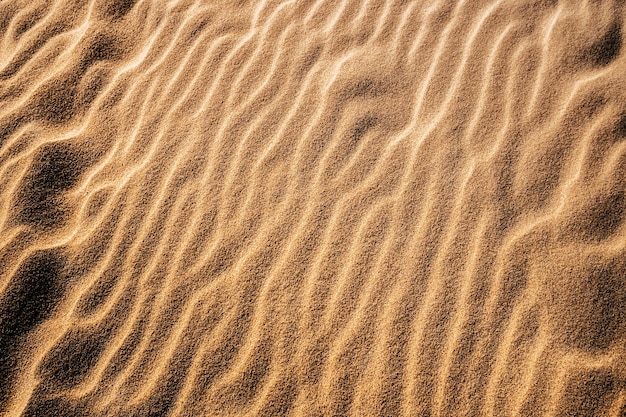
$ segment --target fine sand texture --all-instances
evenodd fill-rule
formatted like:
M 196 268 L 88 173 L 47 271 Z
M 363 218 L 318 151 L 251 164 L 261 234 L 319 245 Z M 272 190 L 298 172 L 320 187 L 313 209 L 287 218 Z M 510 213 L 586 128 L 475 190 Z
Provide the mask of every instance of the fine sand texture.
M 0 417 L 324 416 L 490 416 L 626 416 L 626 46 L 626 2 L 608 0 L 0 0 Z

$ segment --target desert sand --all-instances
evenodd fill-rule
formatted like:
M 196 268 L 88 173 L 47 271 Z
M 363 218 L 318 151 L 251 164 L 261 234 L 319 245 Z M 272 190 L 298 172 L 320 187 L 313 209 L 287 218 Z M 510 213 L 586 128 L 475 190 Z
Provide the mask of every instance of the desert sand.
M 616 0 L 432 0 L 6 0 L 0 1 L 0 416 L 613 416 L 626 417 L 626 54 L 623 47 L 626 4 Z

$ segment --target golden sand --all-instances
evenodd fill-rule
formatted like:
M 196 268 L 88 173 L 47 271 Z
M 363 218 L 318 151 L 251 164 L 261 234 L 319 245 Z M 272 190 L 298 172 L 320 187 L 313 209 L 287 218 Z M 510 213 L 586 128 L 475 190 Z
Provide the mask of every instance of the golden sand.
M 623 49 L 626 8 L 623 1 L 509 0 L 410 1 L 394 0 L 2 0 L 0 8 L 0 416 L 626 416 L 626 54 Z

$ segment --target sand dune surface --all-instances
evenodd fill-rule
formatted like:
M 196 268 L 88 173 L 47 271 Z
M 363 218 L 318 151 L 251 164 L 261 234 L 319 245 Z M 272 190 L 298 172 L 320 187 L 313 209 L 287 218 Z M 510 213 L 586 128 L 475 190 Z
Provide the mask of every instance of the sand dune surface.
M 0 416 L 626 416 L 626 54 L 623 47 L 626 4 L 617 0 L 53 0 L 0 0 Z

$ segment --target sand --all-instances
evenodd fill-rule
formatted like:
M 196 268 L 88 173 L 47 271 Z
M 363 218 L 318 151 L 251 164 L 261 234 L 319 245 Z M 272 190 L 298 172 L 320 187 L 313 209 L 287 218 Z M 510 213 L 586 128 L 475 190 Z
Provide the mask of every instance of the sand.
M 509 0 L 486 1 L 286 0 L 4 0 L 0 2 L 0 416 L 626 416 L 626 54 L 623 47 L 626 6 L 623 1 Z

